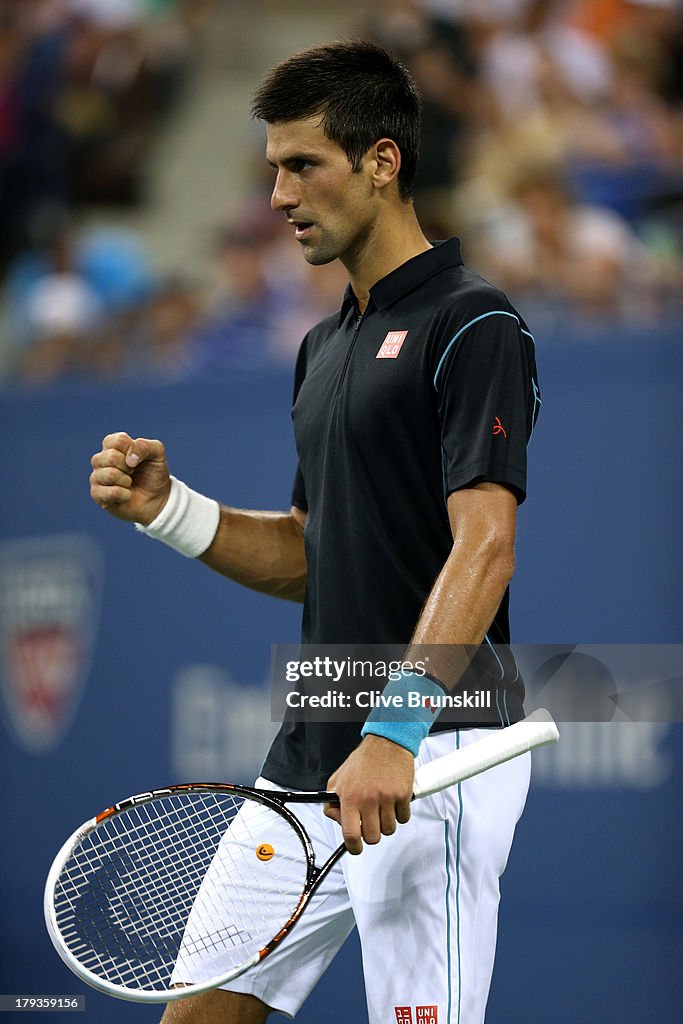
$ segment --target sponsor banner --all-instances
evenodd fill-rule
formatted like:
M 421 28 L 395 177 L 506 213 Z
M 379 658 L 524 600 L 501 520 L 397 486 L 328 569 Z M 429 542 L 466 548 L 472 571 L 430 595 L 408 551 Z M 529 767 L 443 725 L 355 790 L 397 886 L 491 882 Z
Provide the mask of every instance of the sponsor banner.
M 6 542 L 0 548 L 0 684 L 11 729 L 20 744 L 31 753 L 47 753 L 58 747 L 75 714 L 87 675 L 99 620 L 103 572 L 103 562 L 99 547 L 88 536 L 64 535 Z
M 206 664 L 188 664 L 180 669 L 171 682 L 171 719 L 170 760 L 175 777 L 180 781 L 196 779 L 225 779 L 252 784 L 260 772 L 264 757 L 277 730 L 269 715 L 269 695 L 267 680 L 250 682 L 238 681 L 222 666 Z

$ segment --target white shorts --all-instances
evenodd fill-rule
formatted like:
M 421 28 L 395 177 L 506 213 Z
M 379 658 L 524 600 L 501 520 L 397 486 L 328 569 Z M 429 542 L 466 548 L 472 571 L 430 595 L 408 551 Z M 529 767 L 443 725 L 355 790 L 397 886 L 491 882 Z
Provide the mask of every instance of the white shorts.
M 506 865 L 516 824 L 524 808 L 530 777 L 530 756 L 526 754 L 438 794 L 413 802 L 410 821 L 357 857 L 343 856 L 311 901 L 293 931 L 263 963 L 225 986 L 227 990 L 251 994 L 285 1015 L 293 1018 L 355 925 L 360 937 L 370 1024 L 395 1024 L 402 1021 L 445 1024 L 483 1024 L 494 961 L 500 877 Z M 323 863 L 342 841 L 340 826 L 324 816 L 322 806 L 301 804 L 293 808 L 311 838 L 318 865 Z M 479 739 L 491 730 L 469 730 L 436 734 L 422 743 L 416 764 L 425 763 Z M 214 977 L 219 966 L 213 958 L 201 975 Z M 261 778 L 256 785 L 275 790 L 281 788 Z

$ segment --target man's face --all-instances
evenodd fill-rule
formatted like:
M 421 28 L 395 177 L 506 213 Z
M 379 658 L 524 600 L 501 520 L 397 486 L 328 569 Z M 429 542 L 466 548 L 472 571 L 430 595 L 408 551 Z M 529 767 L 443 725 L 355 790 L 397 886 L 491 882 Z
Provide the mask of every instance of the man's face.
M 341 147 L 327 138 L 319 123 L 319 116 L 295 121 L 267 125 L 267 158 L 277 175 L 271 199 L 271 208 L 284 213 L 308 263 L 321 266 L 339 257 L 345 263 L 353 260 L 354 253 L 360 251 L 370 234 L 376 210 L 376 194 L 367 160 L 356 173 Z

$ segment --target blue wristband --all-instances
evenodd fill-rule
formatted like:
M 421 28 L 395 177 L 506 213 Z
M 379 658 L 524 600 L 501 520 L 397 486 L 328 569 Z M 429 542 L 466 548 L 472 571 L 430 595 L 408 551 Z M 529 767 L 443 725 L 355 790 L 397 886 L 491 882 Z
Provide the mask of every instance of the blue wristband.
M 440 700 L 444 694 L 444 689 L 429 677 L 405 671 L 399 679 L 388 683 L 382 693 L 383 700 L 380 706 L 372 709 L 361 731 L 363 737 L 369 734 L 381 736 L 409 750 L 416 758 L 422 740 L 426 737 L 442 706 Z

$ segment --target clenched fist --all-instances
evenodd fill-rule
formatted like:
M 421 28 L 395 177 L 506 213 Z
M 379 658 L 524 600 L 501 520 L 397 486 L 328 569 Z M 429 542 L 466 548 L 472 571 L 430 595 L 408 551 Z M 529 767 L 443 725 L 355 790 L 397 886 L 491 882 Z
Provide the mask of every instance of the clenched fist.
M 116 432 L 103 438 L 102 449 L 91 458 L 93 470 L 90 477 L 90 491 L 92 499 L 101 507 L 120 519 L 141 524 L 147 526 L 154 520 L 166 504 L 170 491 L 170 477 L 165 455 L 164 445 L 158 440 L 139 438 L 134 439 L 124 432 Z

